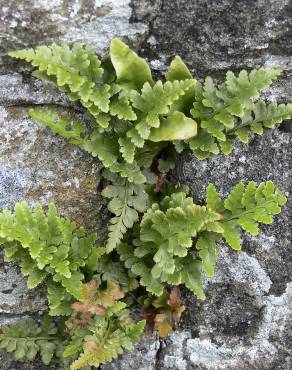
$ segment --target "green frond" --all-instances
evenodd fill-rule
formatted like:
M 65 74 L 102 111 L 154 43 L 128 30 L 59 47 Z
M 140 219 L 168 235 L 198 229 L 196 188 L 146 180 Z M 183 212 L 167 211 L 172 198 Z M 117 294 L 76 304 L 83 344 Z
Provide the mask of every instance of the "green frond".
M 182 60 L 179 56 L 175 56 L 175 57 L 172 61 L 169 67 L 166 77 L 168 81 L 172 81 L 179 80 L 177 81 L 188 79 L 192 79 L 192 76 L 189 70 Z
M 164 198 L 160 205 L 154 204 L 144 215 L 140 224 L 140 230 L 139 239 L 135 240 L 135 248 L 133 249 L 124 246 L 118 247 L 118 252 L 125 263 L 126 267 L 131 268 L 132 273 L 141 277 L 140 283 L 145 286 L 148 291 L 156 295 L 160 295 L 163 290 L 163 283 L 166 282 L 173 284 L 185 284 L 197 294 L 199 298 L 203 298 L 202 287 L 202 278 L 195 271 L 200 271 L 199 265 L 199 261 L 187 262 L 193 259 L 189 254 L 193 245 L 193 238 L 205 230 L 222 233 L 223 231 L 217 222 L 221 219 L 221 215 L 212 210 L 202 206 L 194 205 L 192 199 L 183 193 L 176 193 Z M 191 265 L 192 272 L 184 268 L 186 263 Z M 147 265 L 140 260 L 148 261 Z
M 193 119 L 186 117 L 183 113 L 179 112 L 173 112 L 166 118 L 162 118 L 160 122 L 160 126 L 157 128 L 151 128 L 149 139 L 151 141 L 158 142 L 163 141 L 186 140 L 196 136 L 197 132 L 197 124 Z
M 92 234 L 86 235 L 84 229 L 78 227 L 75 223 L 58 216 L 56 207 L 51 203 L 46 214 L 39 203 L 31 209 L 26 202 L 16 204 L 15 209 L 13 213 L 6 209 L 0 213 L 0 241 L 4 248 L 5 255 L 8 260 L 16 260 L 20 261 L 21 272 L 28 277 L 27 283 L 29 288 L 34 288 L 44 281 L 48 282 L 49 303 L 53 311 L 61 314 L 70 312 L 70 298 L 74 297 L 79 299 L 81 294 L 81 287 L 84 277 L 82 273 L 78 272 L 80 268 L 86 265 L 87 258 L 92 255 L 93 251 L 98 250 L 101 256 L 106 250 L 96 247 L 96 234 Z M 63 309 L 58 309 L 59 304 Z M 64 301 L 69 302 L 63 305 Z
M 252 131 L 257 134 L 261 134 L 264 128 L 271 128 L 286 119 L 291 118 L 292 107 L 290 103 L 286 105 L 282 104 L 271 103 L 267 105 L 259 98 L 261 91 L 265 90 L 281 73 L 280 69 L 260 68 L 249 73 L 245 70 L 241 71 L 237 78 L 231 71 L 227 72 L 226 80 L 223 84 L 216 86 L 211 78 L 207 77 L 203 85 L 197 83 L 195 87 L 195 94 L 193 106 L 191 113 L 198 123 L 198 136 L 193 138 L 188 142 L 190 147 L 198 159 L 203 159 L 217 155 L 220 150 L 226 155 L 230 154 L 234 147 L 236 138 L 245 143 L 249 142 L 249 135 Z
M 275 126 L 292 117 L 292 104 L 282 104 L 278 105 L 275 103 L 271 103 L 267 104 L 262 100 L 260 100 L 254 104 L 248 112 L 247 110 L 242 118 L 242 123 L 237 126 L 232 131 L 228 132 L 229 136 L 233 135 L 237 136 L 239 140 L 245 143 L 249 142 L 249 136 L 251 132 L 260 135 L 262 134 L 265 128 L 274 128 Z
M 138 57 L 136 53 L 131 50 L 128 46 L 118 39 L 114 39 L 111 41 L 110 52 L 111 60 L 115 69 L 117 78 L 117 82 L 127 90 L 140 90 L 146 81 L 147 82 L 153 85 L 153 82 L 150 69 L 146 62 L 142 58 Z
M 64 338 L 59 337 L 57 328 L 53 322 L 49 317 L 45 317 L 42 323 L 40 324 L 31 319 L 19 321 L 17 324 L 9 325 L 4 327 L 0 336 L 0 348 L 4 349 L 8 352 L 14 352 L 15 360 L 26 359 L 31 361 L 35 359 L 36 355 L 40 354 L 42 361 L 45 365 L 49 365 L 55 357 L 59 357 L 58 352 L 62 349 Z
M 209 185 L 207 201 L 208 207 L 219 210 L 223 217 L 220 225 L 223 229 L 223 236 L 226 241 L 232 248 L 237 250 L 241 248 L 240 239 L 241 233 L 240 228 L 255 236 L 260 233 L 259 223 L 269 224 L 273 222 L 273 216 L 281 212 L 281 207 L 286 203 L 287 199 L 271 181 L 263 182 L 258 186 L 252 181 L 246 186 L 242 183 L 237 184 L 231 191 L 227 198 L 223 201 L 219 198 L 213 185 Z
M 64 115 L 60 116 L 57 112 L 51 110 L 43 109 L 30 109 L 29 112 L 30 117 L 36 121 L 49 128 L 55 133 L 69 140 L 72 144 L 81 145 L 82 141 L 81 135 L 85 133 L 86 131 L 85 127 L 78 122 L 74 122 Z
M 148 198 L 143 185 L 131 183 L 117 175 L 112 174 L 108 176 L 106 172 L 104 175 L 113 183 L 105 188 L 102 193 L 103 196 L 111 199 L 108 205 L 109 211 L 115 215 L 110 221 L 111 225 L 109 227 L 109 237 L 107 243 L 107 249 L 110 253 L 120 243 L 128 228 L 132 228 L 134 224 L 138 219 L 138 212 L 145 212 Z
M 141 112 L 145 115 L 145 119 L 148 125 L 155 128 L 159 127 L 160 123 L 159 117 L 162 115 L 167 115 L 170 111 L 171 105 L 190 89 L 195 87 L 195 80 L 189 79 L 187 80 L 177 81 L 168 81 L 163 84 L 160 80 L 153 87 L 148 83 L 144 83 L 141 93 L 136 91 L 132 91 L 130 97 L 134 108 Z

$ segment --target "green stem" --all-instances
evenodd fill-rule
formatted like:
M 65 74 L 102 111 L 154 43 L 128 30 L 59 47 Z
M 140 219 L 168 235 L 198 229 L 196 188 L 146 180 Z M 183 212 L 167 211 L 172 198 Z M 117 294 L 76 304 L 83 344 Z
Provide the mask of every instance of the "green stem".
M 123 221 L 126 211 L 126 210 L 128 206 L 128 202 L 127 204 L 128 198 L 129 183 L 130 182 L 126 181 L 125 188 L 125 195 L 123 199 L 123 207 L 121 215 L 120 216 L 119 215 L 120 219 L 117 225 L 119 226 L 120 229 L 120 226 Z
M 232 215 L 231 217 L 222 220 L 223 223 L 226 222 L 236 219 L 238 219 L 242 216 L 246 214 L 254 213 L 255 210 L 260 209 L 265 209 L 267 204 L 273 203 L 273 201 L 268 201 L 263 204 L 264 205 L 253 207 L 253 208 L 243 212 L 237 215 Z
M 25 341 L 30 341 L 47 340 L 60 340 L 60 338 L 58 337 L 32 337 L 22 338 L 8 337 L 4 336 L 6 337 L 0 335 L 0 339 L 6 339 L 10 340 Z
M 233 133 L 239 129 L 243 128 L 244 127 L 252 125 L 250 124 L 254 122 L 254 123 L 261 122 L 259 121 L 247 121 L 249 122 L 242 123 L 238 125 L 231 129 L 226 130 L 226 134 L 228 135 Z
M 103 343 L 104 344 L 108 338 L 111 328 L 112 324 L 112 320 L 110 319 L 109 318 L 108 326 L 104 336 L 102 339 Z

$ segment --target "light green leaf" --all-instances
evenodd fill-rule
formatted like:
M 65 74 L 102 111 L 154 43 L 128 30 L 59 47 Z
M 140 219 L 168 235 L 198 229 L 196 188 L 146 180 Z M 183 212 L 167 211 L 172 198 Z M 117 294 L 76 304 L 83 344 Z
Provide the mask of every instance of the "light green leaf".
M 146 62 L 142 58 L 138 57 L 136 53 L 131 50 L 128 46 L 118 39 L 114 38 L 111 42 L 110 51 L 111 60 L 115 69 L 117 77 L 117 82 L 124 88 L 128 90 L 136 89 L 137 90 L 141 90 L 144 83 L 147 82 L 153 85 L 153 82 L 150 69 Z
M 152 128 L 150 133 L 149 140 L 156 142 L 163 141 L 182 140 L 186 140 L 196 136 L 197 132 L 197 126 L 196 122 L 192 119 L 187 117 L 181 112 L 172 112 L 166 119 L 162 118 L 159 128 Z
M 190 72 L 187 67 L 179 56 L 175 56 L 171 63 L 166 76 L 167 80 L 170 81 L 179 80 L 192 79 L 192 76 Z

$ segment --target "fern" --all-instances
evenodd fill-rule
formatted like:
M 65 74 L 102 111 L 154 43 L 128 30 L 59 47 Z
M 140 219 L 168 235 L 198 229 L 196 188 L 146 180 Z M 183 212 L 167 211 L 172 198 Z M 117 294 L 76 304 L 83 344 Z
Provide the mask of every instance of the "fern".
M 194 118 L 197 119 L 200 127 L 198 136 L 193 138 L 189 141 L 189 145 L 199 159 L 202 159 L 219 154 L 220 149 L 226 155 L 231 153 L 234 147 L 234 142 L 236 137 L 243 142 L 247 144 L 250 131 L 259 134 L 263 133 L 263 127 L 272 128 L 276 123 L 280 123 L 284 120 L 292 117 L 292 104 L 282 104 L 278 106 L 274 102 L 266 105 L 261 99 L 254 103 L 254 100 L 259 98 L 260 92 L 267 88 L 281 73 L 280 69 L 261 68 L 248 73 L 243 69 L 236 78 L 232 72 L 227 72 L 226 81 L 222 84 L 216 87 L 212 79 L 208 76 L 203 85 L 197 83 L 195 95 L 195 99 L 191 113 Z
M 188 254 L 193 244 L 192 239 L 199 233 L 205 230 L 223 232 L 218 222 L 221 218 L 220 214 L 202 206 L 194 205 L 192 198 L 188 197 L 183 193 L 176 193 L 164 198 L 160 205 L 155 203 L 146 213 L 141 221 L 139 239 L 134 240 L 135 249 L 129 246 L 123 245 L 118 248 L 121 258 L 126 261 L 126 267 L 130 267 L 132 272 L 138 276 L 141 276 L 140 284 L 146 287 L 149 292 L 158 296 L 163 293 L 163 285 L 165 282 L 176 285 L 185 283 L 199 297 L 203 298 L 202 283 L 200 271 L 201 261 L 191 259 Z
M 92 258 L 98 259 L 104 252 L 104 248 L 96 247 L 96 233 L 86 235 L 84 229 L 77 227 L 75 223 L 58 216 L 56 207 L 51 203 L 46 215 L 39 203 L 31 210 L 26 202 L 16 204 L 14 214 L 6 209 L 0 215 L 0 242 L 4 248 L 6 261 L 19 260 L 22 274 L 28 277 L 27 284 L 30 289 L 34 288 L 45 281 L 49 281 L 48 292 L 48 299 L 51 306 L 51 314 L 69 314 L 73 297 L 80 299 L 82 283 L 84 276 L 80 269 L 87 267 L 87 259 Z
M 111 225 L 109 227 L 109 236 L 107 242 L 107 251 L 110 252 L 117 247 L 117 246 L 121 241 L 127 229 L 132 228 L 135 222 L 138 221 L 138 212 L 145 212 L 146 210 L 147 201 L 148 197 L 143 185 L 133 184 L 109 172 L 105 172 L 104 177 L 111 181 L 112 185 L 108 185 L 102 192 L 103 197 L 112 198 L 108 205 L 109 211 L 116 215 L 110 221 Z
M 63 355 L 66 357 L 74 355 L 78 352 L 80 356 L 70 365 L 70 370 L 77 370 L 87 366 L 98 366 L 103 363 L 111 360 L 121 354 L 126 349 L 130 350 L 132 346 L 132 342 L 139 339 L 145 325 L 145 321 L 141 321 L 134 323 L 129 315 L 128 310 L 125 309 L 126 305 L 124 302 L 120 301 L 124 296 L 123 290 L 120 289 L 118 285 L 110 282 L 107 283 L 107 288 L 103 290 L 97 288 L 97 283 L 93 280 L 85 285 L 83 291 L 84 296 L 82 302 L 77 302 L 73 306 L 77 313 L 77 317 L 72 319 L 67 323 L 69 330 L 71 329 L 72 338 L 65 350 Z M 79 353 L 81 350 L 83 346 L 83 352 Z
M 280 69 L 261 68 L 250 72 L 242 71 L 236 76 L 229 70 L 224 83 L 217 85 L 208 76 L 203 84 L 198 83 L 178 55 L 171 63 L 166 75 L 166 82 L 154 81 L 148 64 L 120 40 L 113 39 L 110 48 L 110 59 L 104 60 L 98 58 L 91 47 L 76 43 L 71 46 L 65 44 L 11 52 L 11 56 L 25 60 L 36 67 L 33 76 L 53 83 L 73 101 L 78 100 L 89 113 L 86 125 L 58 112 L 45 109 L 32 109 L 28 112 L 33 119 L 100 160 L 104 168 L 102 175 L 107 185 L 101 194 L 109 200 L 108 209 L 113 214 L 105 247 L 96 247 L 96 234 L 88 234 L 74 223 L 57 215 L 56 206 L 49 205 L 47 213 L 37 203 L 32 210 L 25 202 L 16 204 L 14 212 L 4 210 L 0 215 L 0 244 L 4 247 L 6 261 L 17 260 L 30 289 L 42 284 L 47 284 L 49 311 L 50 316 L 68 316 L 57 329 L 52 321 L 45 319 L 44 326 L 30 320 L 4 329 L 0 337 L 0 345 L 20 358 L 33 359 L 39 352 L 45 364 L 58 362 L 62 369 L 88 369 L 113 359 L 139 339 L 146 321 L 134 322 L 130 316 L 125 301 L 132 305 L 134 296 L 131 291 L 139 287 L 138 301 L 143 302 L 148 332 L 157 331 L 160 336 L 166 336 L 176 325 L 184 309 L 178 288 L 167 291 L 166 286 L 183 284 L 200 299 L 204 299 L 203 276 L 213 277 L 219 252 L 218 242 L 222 237 L 232 249 L 241 249 L 241 230 L 258 236 L 261 223 L 270 224 L 286 202 L 286 198 L 270 180 L 257 186 L 255 182 L 237 184 L 223 201 L 212 183 L 208 187 L 206 205 L 196 205 L 183 186 L 179 185 L 171 172 L 175 165 L 176 155 L 189 147 L 199 159 L 232 152 L 237 138 L 247 144 L 250 133 L 262 134 L 265 128 L 271 128 L 292 116 L 292 104 L 265 103 L 259 96 L 281 73 Z
M 122 316 L 116 320 L 111 320 L 112 326 L 108 331 L 109 322 L 105 319 L 96 317 L 87 328 L 86 335 L 86 339 L 83 343 L 84 352 L 72 363 L 69 370 L 75 370 L 82 369 L 86 366 L 98 366 L 103 363 L 110 361 L 126 350 L 130 350 L 132 347 L 132 342 L 139 339 L 145 325 L 144 321 L 134 324 L 127 323 L 127 328 L 123 328 L 121 324 L 123 318 Z
M 207 77 L 203 85 L 195 80 L 186 66 L 179 57 L 175 57 L 166 76 L 167 82 L 158 81 L 154 83 L 147 63 L 118 39 L 114 39 L 111 44 L 110 53 L 111 63 L 98 59 L 91 48 L 77 43 L 70 47 L 66 44 L 59 46 L 54 44 L 50 47 L 41 46 L 35 50 L 31 49 L 12 52 L 9 55 L 31 62 L 37 69 L 34 75 L 54 83 L 63 91 L 67 92 L 70 99 L 79 100 L 94 118 L 92 129 L 88 134 L 83 126 L 64 117 L 58 118 L 55 112 L 30 111 L 32 118 L 45 125 L 91 154 L 98 157 L 106 168 L 131 182 L 142 183 L 146 181 L 142 171 L 146 168 L 138 163 L 139 152 L 149 141 L 160 142 L 175 142 L 175 147 L 179 152 L 188 146 L 200 160 L 217 155 L 220 151 L 227 155 L 231 153 L 234 147 L 236 138 L 245 143 L 249 141 L 249 132 L 261 134 L 264 128 L 270 128 L 286 119 L 292 118 L 292 104 L 287 105 L 271 103 L 266 105 L 259 97 L 261 92 L 269 86 L 281 73 L 280 69 L 260 68 L 249 73 L 244 70 L 236 76 L 228 70 L 225 82 L 216 86 L 211 78 Z
M 234 249 L 240 249 L 240 228 L 256 236 L 260 233 L 259 223 L 269 224 L 273 222 L 273 216 L 281 213 L 281 208 L 287 201 L 286 197 L 276 188 L 272 181 L 263 182 L 257 187 L 256 183 L 252 181 L 246 186 L 241 182 L 236 185 L 231 191 L 229 195 L 223 202 L 220 198 L 213 185 L 208 185 L 207 202 L 209 208 L 222 212 L 223 219 L 220 225 L 223 229 L 223 236 L 227 243 Z
M 52 319 L 47 316 L 43 320 L 41 324 L 31 319 L 26 320 L 22 320 L 15 324 L 4 327 L 0 336 L 0 348 L 4 349 L 8 352 L 13 352 L 16 360 L 25 359 L 33 361 L 39 352 L 42 362 L 46 365 L 48 365 L 56 360 L 59 361 L 59 355 L 63 348 L 63 344 L 65 340 L 64 336 L 58 330 Z
M 97 58 L 91 48 L 77 43 L 71 47 L 64 43 L 60 46 L 54 44 L 50 47 L 41 46 L 35 50 L 29 49 L 9 53 L 10 56 L 26 60 L 39 69 L 34 72 L 34 76 L 53 82 L 63 91 L 67 92 L 70 99 L 79 100 L 94 118 L 93 128 L 89 133 L 79 122 L 72 122 L 67 116 L 58 117 L 57 113 L 46 110 L 31 110 L 30 114 L 32 118 L 48 127 L 65 138 L 69 139 L 71 143 L 79 145 L 82 149 L 99 158 L 105 167 L 125 178 L 131 182 L 142 183 L 147 180 L 142 173 L 143 168 L 136 162 L 137 149 L 147 145 L 144 140 L 160 141 L 188 139 L 196 135 L 197 129 L 195 121 L 175 109 L 175 102 L 194 88 L 196 81 L 192 79 L 181 81 L 167 81 L 164 85 L 160 80 L 154 85 L 148 65 L 124 44 L 115 38 L 111 45 L 111 66 Z M 123 127 L 123 134 L 119 132 L 119 127 Z M 115 70 L 116 76 L 111 73 Z
M 286 203 L 286 199 L 270 180 L 257 186 L 254 182 L 250 182 L 246 187 L 241 183 L 234 187 L 225 201 L 221 200 L 213 185 L 209 185 L 207 196 L 207 207 L 195 205 L 191 197 L 186 197 L 185 193 L 177 193 L 166 197 L 158 204 L 154 204 L 145 214 L 141 222 L 138 236 L 131 245 L 123 243 L 117 249 L 126 267 L 131 269 L 132 273 L 140 278 L 140 284 L 146 287 L 147 291 L 157 296 L 162 295 L 165 282 L 172 285 L 185 284 L 199 299 L 205 299 L 202 284 L 202 271 L 204 270 L 207 276 L 213 276 L 216 262 L 219 252 L 216 243 L 222 236 L 233 249 L 240 249 L 240 227 L 254 235 L 259 233 L 258 223 L 272 223 L 272 216 L 280 213 L 281 207 Z

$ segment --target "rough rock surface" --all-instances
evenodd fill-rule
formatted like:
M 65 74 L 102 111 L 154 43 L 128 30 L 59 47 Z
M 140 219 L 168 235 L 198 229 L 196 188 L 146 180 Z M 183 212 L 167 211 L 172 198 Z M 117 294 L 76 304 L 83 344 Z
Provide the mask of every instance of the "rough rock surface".
M 163 73 L 174 54 L 181 55 L 195 75 L 202 79 L 206 74 L 221 79 L 227 69 L 237 70 L 265 65 L 282 67 L 286 73 L 265 95 L 268 100 L 291 101 L 292 91 L 292 8 L 289 0 L 218 1 L 210 0 L 133 0 L 131 4 L 129 0 L 38 0 L 12 1 L 0 0 L 0 209 L 7 207 L 12 208 L 14 203 L 25 198 L 31 203 L 38 201 L 45 205 L 50 201 L 55 201 L 63 214 L 85 225 L 90 229 L 101 228 L 98 213 L 102 206 L 96 190 L 99 174 L 99 163 L 30 120 L 26 108 L 36 105 L 58 105 L 78 115 L 79 107 L 72 105 L 52 87 L 32 79 L 26 65 L 7 58 L 4 54 L 9 50 L 62 40 L 79 40 L 91 43 L 100 54 L 106 52 L 111 38 L 117 36 L 129 41 L 146 57 L 158 74 Z M 215 277 L 205 281 L 207 299 L 200 303 L 188 291 L 183 292 L 188 308 L 178 330 L 165 340 L 146 338 L 131 351 L 109 364 L 102 366 L 102 370 L 174 370 L 221 369 L 290 370 L 292 366 L 292 215 L 291 200 L 272 226 L 264 227 L 261 237 L 243 237 L 243 252 L 234 252 L 223 245 Z M 203 200 L 207 184 L 212 181 L 224 196 L 237 181 L 273 179 L 288 197 L 292 197 L 291 166 L 292 129 L 290 121 L 273 131 L 252 138 L 249 145 L 239 144 L 230 158 L 222 156 L 202 162 L 187 153 L 178 158 L 177 173 L 181 181 L 188 184 L 199 201 Z M 4 264 L 0 257 L 0 325 L 30 314 L 39 314 L 47 307 L 42 290 L 28 291 L 15 264 Z M 44 370 L 41 365 L 16 362 L 8 354 L 0 352 L 0 369 Z

